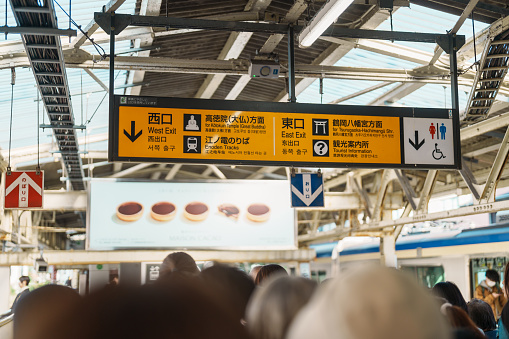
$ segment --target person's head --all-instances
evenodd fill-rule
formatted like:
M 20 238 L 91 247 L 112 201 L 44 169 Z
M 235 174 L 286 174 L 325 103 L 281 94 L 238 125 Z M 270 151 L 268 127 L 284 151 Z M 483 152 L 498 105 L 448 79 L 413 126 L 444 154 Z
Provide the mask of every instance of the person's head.
M 304 307 L 295 319 L 290 327 L 287 338 L 292 339 L 305 339 L 309 338 L 334 339 L 450 339 L 450 328 L 435 301 L 428 292 L 409 276 L 402 272 L 392 269 L 380 267 L 371 267 L 350 271 L 338 278 L 330 281 L 319 289 L 308 305 Z
M 468 315 L 477 326 L 484 331 L 490 331 L 495 330 L 497 326 L 493 312 L 493 311 L 490 305 L 484 301 L 479 299 L 473 299 L 467 303 L 468 311 Z
M 475 323 L 471 320 L 466 312 L 459 307 L 450 305 L 445 308 L 445 312 L 451 326 L 455 329 L 461 329 L 466 330 L 476 337 L 476 338 L 481 339 L 486 338 L 481 332 Z
M 72 339 L 109 339 L 120 338 L 125 339 L 158 338 L 199 339 L 208 338 L 237 339 L 247 339 L 247 332 L 238 319 L 232 316 L 200 279 L 188 275 L 176 280 L 171 273 L 166 280 L 152 284 L 140 286 L 121 285 L 114 289 L 106 289 L 85 297 L 84 306 L 62 319 L 56 334 L 52 339 L 68 339 L 72 333 Z
M 253 339 L 274 339 L 285 338 L 286 333 L 292 321 L 296 315 L 307 303 L 311 298 L 317 286 L 316 282 L 308 279 L 297 277 L 288 277 L 282 276 L 268 282 L 258 289 L 249 303 L 247 313 L 247 327 Z
M 491 287 L 493 287 L 499 283 L 500 281 L 500 277 L 499 273 L 495 270 L 490 269 L 486 271 L 486 284 Z
M 200 275 L 205 284 L 209 288 L 220 298 L 224 306 L 228 307 L 238 320 L 245 319 L 245 313 L 247 305 L 255 288 L 254 282 L 252 280 L 246 273 L 236 268 L 220 264 L 217 264 L 202 271 Z
M 257 266 L 252 267 L 250 273 L 249 271 L 249 275 L 252 279 L 254 282 L 256 279 L 256 277 L 259 271 L 262 267 L 261 265 L 257 265 Z
M 168 255 L 164 260 L 161 266 L 160 271 L 160 275 L 164 275 L 171 272 L 184 272 L 190 274 L 195 275 L 199 274 L 199 270 L 194 259 L 188 254 L 184 252 L 175 252 Z
M 467 305 L 465 300 L 462 295 L 458 287 L 452 282 L 446 281 L 448 282 L 440 282 L 435 285 L 432 289 L 432 291 L 436 296 L 441 297 L 447 300 L 451 304 L 459 307 L 467 313 L 468 311 Z
M 288 276 L 288 274 L 286 270 L 281 266 L 276 264 L 269 264 L 261 267 L 258 272 L 255 279 L 255 284 L 259 286 L 262 282 L 270 277 L 276 277 L 280 275 L 287 276 Z
M 82 301 L 79 295 L 72 289 L 68 287 L 56 285 L 47 285 L 36 289 L 20 300 L 17 306 L 14 314 L 13 331 L 13 339 L 47 339 L 51 338 L 51 329 L 55 322 L 62 318 L 77 307 L 80 307 Z
M 507 296 L 508 295 L 509 297 L 509 285 L 508 287 L 509 281 L 509 263 L 508 263 L 505 268 L 504 273 L 504 288 Z
M 19 279 L 19 286 L 22 288 L 28 286 L 30 282 L 30 278 L 27 276 L 21 276 Z

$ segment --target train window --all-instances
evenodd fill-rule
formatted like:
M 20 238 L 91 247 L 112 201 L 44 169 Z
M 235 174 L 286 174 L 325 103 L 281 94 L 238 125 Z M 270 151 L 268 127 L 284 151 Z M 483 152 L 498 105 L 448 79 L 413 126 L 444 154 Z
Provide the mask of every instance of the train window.
M 401 269 L 403 271 L 408 272 L 414 276 L 417 280 L 419 282 L 425 287 L 432 288 L 436 283 L 441 282 L 445 280 L 444 274 L 444 270 L 443 266 L 402 266 Z
M 474 258 L 470 260 L 470 268 L 471 280 L 470 278 L 471 286 L 471 296 L 473 298 L 476 287 L 485 279 L 487 270 L 490 269 L 496 270 L 500 275 L 502 281 L 503 279 L 505 266 L 508 261 L 506 257 L 493 257 L 489 258 L 485 257 L 479 258 Z M 506 282 L 500 281 L 502 286 Z
M 324 270 L 313 271 L 315 270 L 311 271 L 311 279 L 316 281 L 319 283 L 320 283 L 327 278 L 327 272 Z

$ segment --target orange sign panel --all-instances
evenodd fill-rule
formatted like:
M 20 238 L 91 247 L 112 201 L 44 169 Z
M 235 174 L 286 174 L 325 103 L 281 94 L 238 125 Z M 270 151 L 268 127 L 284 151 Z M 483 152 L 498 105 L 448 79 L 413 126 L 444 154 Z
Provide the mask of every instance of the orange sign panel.
M 320 163 L 333 165 L 334 163 L 383 164 L 394 165 L 401 164 L 400 129 L 400 117 L 329 114 L 320 114 L 199 109 L 122 106 L 118 106 L 118 157 L 136 159 L 166 159 L 177 162 L 189 160 L 221 163 L 244 162 L 289 163 Z

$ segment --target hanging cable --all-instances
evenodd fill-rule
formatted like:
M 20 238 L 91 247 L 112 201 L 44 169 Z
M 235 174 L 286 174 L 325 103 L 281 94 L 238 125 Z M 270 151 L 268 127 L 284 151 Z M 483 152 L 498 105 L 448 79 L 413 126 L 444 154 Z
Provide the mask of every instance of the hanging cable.
M 89 124 L 95 115 L 98 111 L 103 102 L 108 95 L 110 93 L 106 92 L 103 97 L 96 109 L 90 118 L 90 119 L 87 120 L 85 124 Z M 116 80 L 120 73 L 120 71 L 118 71 L 116 77 L 115 75 L 115 80 Z
M 39 117 L 40 113 L 39 96 L 39 91 L 37 88 L 37 161 L 36 174 L 39 175 L 40 173 L 40 146 L 39 148 L 40 142 L 40 137 L 39 133 L 40 133 Z
M 393 8 L 389 9 L 390 18 L 390 22 L 391 32 L 393 32 L 393 19 L 392 12 L 393 14 L 393 9 L 391 9 Z M 391 42 L 394 43 L 394 41 L 395 40 L 391 39 Z
M 81 109 L 80 108 L 81 118 L 81 125 L 83 125 L 83 70 L 81 70 L 80 77 L 81 88 L 80 93 Z
M 474 22 L 474 11 L 471 12 L 471 17 L 473 32 L 473 39 L 474 57 L 474 65 L 476 65 L 476 70 L 478 70 L 478 66 L 476 48 L 476 38 Z
M 96 62 L 104 60 L 107 56 L 106 52 L 105 51 L 102 46 L 101 46 L 94 41 L 94 39 L 90 38 L 86 32 L 82 30 L 81 25 L 78 25 L 71 17 L 56 0 L 53 0 L 57 5 L 69 19 L 69 20 L 83 35 L 86 39 L 90 41 L 98 53 L 101 57 L 101 59 L 99 60 L 93 60 L 93 62 Z
M 10 175 L 11 173 L 11 150 L 12 134 L 12 130 L 13 110 L 13 91 L 16 77 L 15 68 L 11 68 L 11 96 L 10 117 L 10 121 L 9 140 L 8 161 L 7 173 L 5 174 Z
M 320 103 L 323 104 L 323 93 L 324 95 L 323 88 L 323 78 L 320 78 L 319 81 L 319 86 L 320 84 L 319 90 L 320 96 L 321 98 Z

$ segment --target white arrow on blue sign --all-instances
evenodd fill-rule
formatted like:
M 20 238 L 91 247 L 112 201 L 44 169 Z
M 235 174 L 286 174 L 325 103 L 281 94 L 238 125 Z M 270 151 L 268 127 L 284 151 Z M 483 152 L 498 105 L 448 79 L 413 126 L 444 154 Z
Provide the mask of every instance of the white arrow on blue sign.
M 324 207 L 323 180 L 323 176 L 315 173 L 305 173 L 303 174 L 294 174 L 291 179 L 291 185 L 292 207 Z

